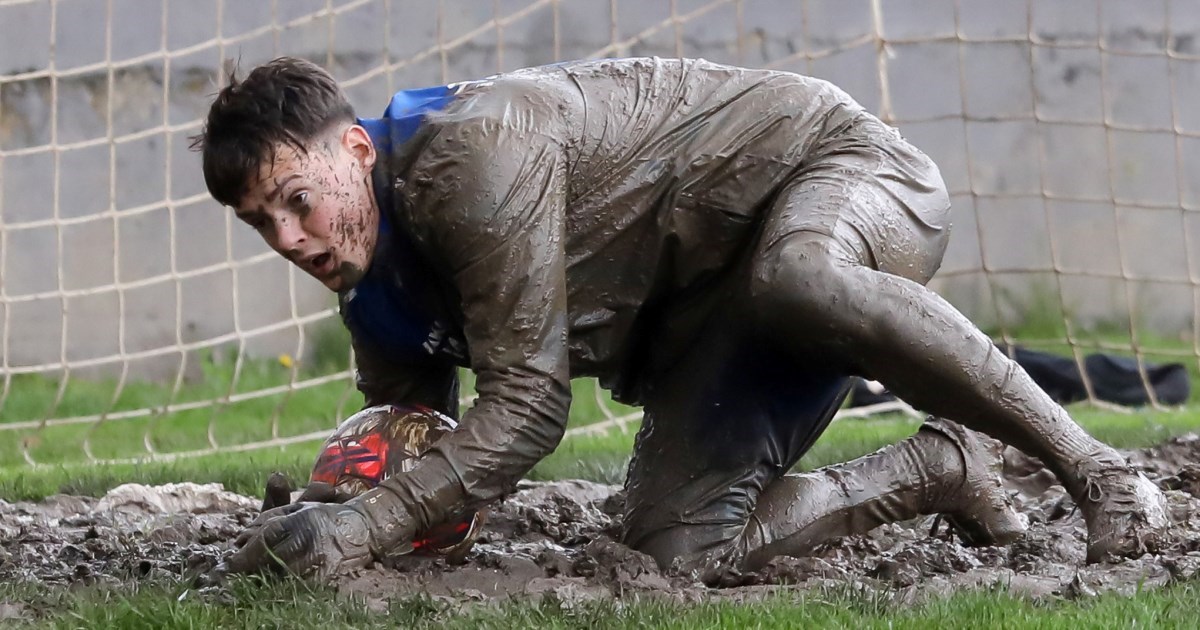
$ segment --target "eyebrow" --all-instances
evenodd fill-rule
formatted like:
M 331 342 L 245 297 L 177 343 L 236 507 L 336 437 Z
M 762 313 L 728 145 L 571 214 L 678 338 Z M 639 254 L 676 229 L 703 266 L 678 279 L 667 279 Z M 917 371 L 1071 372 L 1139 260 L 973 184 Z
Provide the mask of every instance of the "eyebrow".
M 244 212 L 239 209 L 235 207 L 233 209 L 235 217 L 239 219 L 244 221 L 251 217 L 255 215 L 262 214 L 258 209 L 254 209 Z
M 301 174 L 293 174 L 286 178 L 276 186 L 276 188 L 266 195 L 265 200 L 269 202 L 273 201 L 285 185 L 295 179 L 299 178 Z

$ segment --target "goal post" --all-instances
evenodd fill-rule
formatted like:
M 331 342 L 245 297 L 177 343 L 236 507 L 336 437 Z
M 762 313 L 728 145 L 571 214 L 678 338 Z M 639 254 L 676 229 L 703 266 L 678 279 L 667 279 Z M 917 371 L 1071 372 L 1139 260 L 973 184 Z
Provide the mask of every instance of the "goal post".
M 952 194 L 954 227 L 949 252 L 932 286 L 1002 342 L 1058 352 L 1081 362 L 1090 351 L 1114 352 L 1148 362 L 1179 362 L 1196 371 L 1200 221 L 1200 4 L 1184 0 L 699 0 L 0 0 L 0 465 L 174 458 L 273 447 L 319 439 L 362 401 L 353 389 L 350 353 L 329 292 L 279 258 L 206 195 L 197 155 L 187 149 L 212 97 L 235 65 L 244 71 L 283 53 L 312 59 L 332 71 L 363 116 L 380 112 L 394 90 L 456 81 L 568 59 L 651 55 L 702 57 L 719 62 L 787 70 L 830 79 L 936 159 Z M 622 428 L 638 416 L 587 390 L 591 416 Z

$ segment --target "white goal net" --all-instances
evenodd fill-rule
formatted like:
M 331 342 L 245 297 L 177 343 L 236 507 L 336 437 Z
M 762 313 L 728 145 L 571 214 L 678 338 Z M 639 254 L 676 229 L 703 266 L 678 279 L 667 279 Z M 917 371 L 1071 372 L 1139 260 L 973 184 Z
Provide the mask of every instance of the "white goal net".
M 1081 361 L 1093 350 L 1132 356 L 1144 375 L 1150 363 L 1176 361 L 1195 371 L 1197 359 L 1200 213 L 1200 4 L 1192 0 L 247 0 L 0 0 L 0 465 L 165 458 L 274 446 L 319 438 L 362 401 L 352 389 L 349 352 L 328 292 L 278 258 L 208 197 L 189 142 L 232 63 L 244 70 L 282 54 L 306 57 L 324 65 L 341 81 L 361 115 L 376 115 L 398 89 L 451 82 L 564 59 L 650 55 L 703 57 L 718 62 L 789 70 L 833 80 L 936 159 L 954 196 L 954 235 L 935 287 L 1000 341 L 1055 352 Z M 635 417 L 597 397 L 598 416 L 615 425 Z

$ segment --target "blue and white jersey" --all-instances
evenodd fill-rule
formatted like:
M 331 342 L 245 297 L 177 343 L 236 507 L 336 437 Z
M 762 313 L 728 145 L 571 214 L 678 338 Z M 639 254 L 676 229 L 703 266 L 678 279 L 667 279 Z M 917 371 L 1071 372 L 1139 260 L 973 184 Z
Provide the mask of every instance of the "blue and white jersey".
M 392 192 L 386 178 L 375 178 L 375 195 L 380 211 L 379 235 L 371 266 L 357 285 L 339 296 L 342 317 L 358 345 L 369 347 L 394 359 L 408 361 L 438 354 L 447 354 L 460 361 L 466 357 L 465 345 L 452 325 L 437 316 L 433 302 L 437 299 L 429 266 L 413 248 L 410 240 L 394 226 L 391 214 Z M 381 118 L 358 120 L 371 137 L 377 152 L 377 168 L 385 168 L 394 151 L 417 132 L 429 112 L 441 110 L 453 100 L 456 86 L 438 86 L 396 92 Z

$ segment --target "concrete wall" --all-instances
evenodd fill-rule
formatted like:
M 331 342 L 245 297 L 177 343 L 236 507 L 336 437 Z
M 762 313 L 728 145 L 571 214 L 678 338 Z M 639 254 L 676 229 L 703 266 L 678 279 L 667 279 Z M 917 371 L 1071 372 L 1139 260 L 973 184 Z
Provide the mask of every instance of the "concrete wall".
M 1017 321 L 1034 295 L 1080 322 L 1117 321 L 1191 333 L 1199 258 L 1189 250 L 1199 233 L 1192 211 L 1200 207 L 1200 4 L 1192 0 L 1055 0 L 882 0 L 882 52 L 870 0 L 677 0 L 679 22 L 672 24 L 669 0 L 499 0 L 403 0 L 356 2 L 312 0 L 245 0 L 35 0 L 0 4 L 0 312 L 6 323 L 2 354 L 9 369 L 99 359 L 188 343 L 226 346 L 225 336 L 322 311 L 333 304 L 324 290 L 271 257 L 253 235 L 205 197 L 197 156 L 186 148 L 216 86 L 219 67 L 234 59 L 245 69 L 283 53 L 321 61 L 346 83 L 353 103 L 364 113 L 378 112 L 394 89 L 473 78 L 508 69 L 585 56 L 678 55 L 797 71 L 834 80 L 870 108 L 894 120 L 911 140 L 936 158 L 955 197 L 955 233 L 937 287 L 986 326 Z M 297 353 L 297 326 L 244 338 L 248 351 Z M 173 354 L 101 363 L 100 371 L 127 363 L 137 375 L 173 374 L 181 356 Z M 486 26 L 495 17 L 519 16 L 498 28 Z M 891 105 L 886 110 L 880 63 Z

